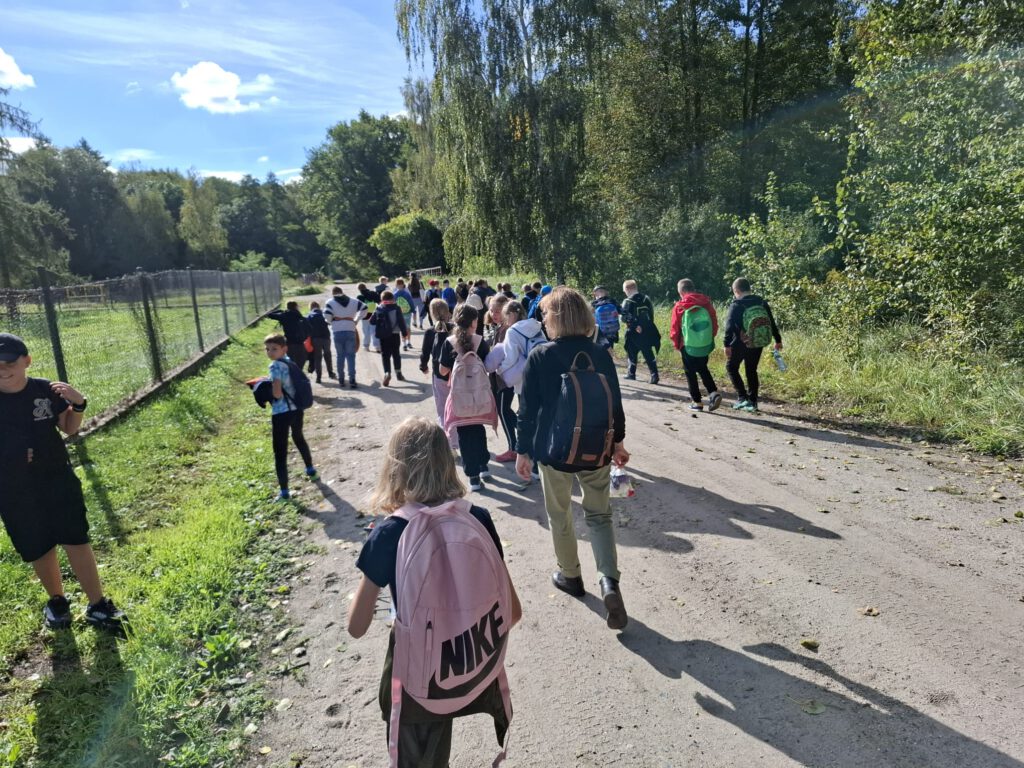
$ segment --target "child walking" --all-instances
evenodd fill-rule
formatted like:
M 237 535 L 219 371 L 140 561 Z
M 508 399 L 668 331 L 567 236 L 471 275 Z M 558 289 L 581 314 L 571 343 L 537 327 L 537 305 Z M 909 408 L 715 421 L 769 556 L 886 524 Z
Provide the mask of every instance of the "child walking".
M 445 343 L 453 328 L 447 303 L 442 298 L 435 298 L 430 302 L 429 311 L 434 325 L 426 330 L 424 334 L 420 359 L 420 369 L 422 373 L 432 372 L 432 388 L 439 426 L 443 428 L 446 403 L 450 389 L 447 375 L 442 376 L 439 370 L 439 360 Z M 457 434 L 450 439 L 451 448 L 458 450 Z
M 467 302 L 457 306 L 453 317 L 454 327 L 453 333 L 445 340 L 439 359 L 439 374 L 450 378 L 458 361 L 469 365 L 473 358 L 465 359 L 469 353 L 475 353 L 479 363 L 479 374 L 483 374 L 484 381 L 473 380 L 478 387 L 472 394 L 476 397 L 490 397 L 490 409 L 486 414 L 481 410 L 481 420 L 459 420 L 463 422 L 455 428 L 458 438 L 464 471 L 469 478 L 471 491 L 480 491 L 483 487 L 482 480 L 491 477 L 488 467 L 490 456 L 487 444 L 485 424 L 490 423 L 496 427 L 497 415 L 489 380 L 483 366 L 489 352 L 489 346 L 480 335 L 473 333 L 478 321 L 478 312 Z M 446 431 L 451 433 L 453 425 L 447 418 L 452 409 L 446 409 Z M 450 379 L 453 393 L 448 396 L 451 402 L 454 393 L 455 381 Z
M 389 515 L 372 530 L 355 565 L 363 574 L 349 610 L 348 632 L 357 639 L 370 629 L 380 590 L 389 588 L 396 618 L 389 640 L 379 688 L 379 701 L 387 732 L 391 765 L 401 768 L 447 768 L 450 759 L 453 719 L 475 713 L 493 717 L 499 745 L 504 743 L 512 711 L 502 662 L 509 632 L 522 616 L 521 604 L 504 564 L 501 542 L 488 511 L 464 501 L 465 489 L 457 475 L 453 455 L 442 429 L 424 418 L 408 418 L 397 426 L 391 436 L 371 504 L 375 511 Z M 434 619 L 430 624 L 421 619 L 428 602 Z M 416 546 L 429 535 L 432 546 Z M 422 559 L 428 549 L 432 553 L 429 562 Z M 470 615 L 469 623 L 453 618 Z M 485 602 L 484 617 L 476 617 Z M 461 555 L 450 559 L 447 554 L 456 551 Z
M 0 502 L 0 517 L 18 555 L 32 566 L 49 598 L 43 610 L 45 625 L 51 629 L 66 629 L 72 625 L 71 607 L 64 593 L 56 546 L 61 545 L 89 603 L 84 618 L 98 628 L 119 631 L 127 620 L 124 615 L 104 593 L 89 540 L 87 514 L 80 482 L 73 469 L 60 431 L 71 436 L 79 431 L 87 405 L 86 397 L 67 383 L 28 377 L 27 372 L 32 360 L 23 339 L 4 332 L 0 336 L 0 482 L 3 492 Z
M 391 369 L 393 363 L 396 376 L 399 381 L 405 380 L 401 370 L 401 349 L 403 338 L 407 343 L 411 335 L 403 313 L 395 301 L 394 294 L 385 290 L 381 295 L 381 302 L 370 321 L 375 328 L 375 334 L 380 344 L 380 351 L 384 371 L 383 386 L 389 386 L 391 379 Z
M 273 397 L 271 407 L 272 442 L 276 473 L 280 489 L 277 500 L 281 502 L 290 498 L 287 459 L 289 433 L 304 462 L 306 476 L 312 481 L 318 480 L 319 476 L 313 464 L 310 450 L 303 434 L 304 411 L 295 404 L 296 390 L 292 372 L 293 367 L 301 373 L 287 354 L 287 340 L 283 335 L 271 334 L 264 341 L 266 355 L 271 361 L 269 368 Z
M 694 282 L 686 277 L 678 281 L 677 288 L 680 299 L 673 307 L 670 336 L 674 346 L 680 352 L 691 397 L 690 410 L 703 411 L 703 405 L 698 376 L 708 392 L 708 411 L 714 411 L 720 406 L 722 399 L 708 365 L 709 357 L 714 348 L 714 341 L 718 331 L 718 323 L 716 311 L 709 297 L 696 291 Z

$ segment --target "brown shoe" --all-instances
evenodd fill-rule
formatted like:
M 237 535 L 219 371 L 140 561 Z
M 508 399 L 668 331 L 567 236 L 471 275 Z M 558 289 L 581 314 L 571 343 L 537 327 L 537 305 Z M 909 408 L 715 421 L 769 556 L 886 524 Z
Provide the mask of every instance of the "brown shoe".
M 551 579 L 554 586 L 560 590 L 575 597 L 581 597 L 585 595 L 585 590 L 583 581 L 581 577 L 566 577 L 559 570 L 552 574 Z
M 601 577 L 600 582 L 601 594 L 603 602 L 608 612 L 607 625 L 610 629 L 619 630 L 623 629 L 629 622 L 617 581 L 608 577 Z
M 391 376 L 392 375 L 388 374 L 384 376 L 382 384 L 384 387 L 388 387 L 390 383 L 391 379 Z

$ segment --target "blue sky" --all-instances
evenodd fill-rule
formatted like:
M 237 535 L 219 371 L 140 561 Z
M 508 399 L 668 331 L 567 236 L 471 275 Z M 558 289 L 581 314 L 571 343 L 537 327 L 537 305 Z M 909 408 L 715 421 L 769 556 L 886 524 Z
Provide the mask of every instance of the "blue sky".
M 147 168 L 194 169 L 235 179 L 245 172 L 262 178 L 271 170 L 286 180 L 299 174 L 308 149 L 321 144 L 330 125 L 356 117 L 361 108 L 375 114 L 396 114 L 403 109 L 400 88 L 409 71 L 397 36 L 392 0 L 318 0 L 301 2 L 221 0 L 1 0 L 0 5 L 0 86 L 13 88 L 8 100 L 28 111 L 55 145 L 66 146 L 85 138 L 116 167 L 132 160 Z

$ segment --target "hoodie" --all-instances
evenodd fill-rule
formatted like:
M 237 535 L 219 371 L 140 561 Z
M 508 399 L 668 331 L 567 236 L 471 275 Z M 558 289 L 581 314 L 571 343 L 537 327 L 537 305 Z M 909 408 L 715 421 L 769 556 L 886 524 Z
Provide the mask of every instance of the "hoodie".
M 516 322 L 506 332 L 503 344 L 504 358 L 498 368 L 497 372 L 508 386 L 513 386 L 517 394 L 521 392 L 523 374 L 527 357 L 529 353 L 534 347 L 547 341 L 541 323 L 534 319 L 527 319 Z
M 684 345 L 682 333 L 682 316 L 688 309 L 698 306 L 705 308 L 708 312 L 712 321 L 713 336 L 717 336 L 718 330 L 718 323 L 716 311 L 710 299 L 705 295 L 695 292 L 684 294 L 673 308 L 670 333 L 670 337 L 674 346 L 678 350 L 682 350 Z

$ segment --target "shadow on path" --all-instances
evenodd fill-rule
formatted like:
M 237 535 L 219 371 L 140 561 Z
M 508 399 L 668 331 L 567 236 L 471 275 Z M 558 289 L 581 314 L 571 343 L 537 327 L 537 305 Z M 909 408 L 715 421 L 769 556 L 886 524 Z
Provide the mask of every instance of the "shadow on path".
M 775 643 L 747 646 L 742 653 L 705 640 L 672 640 L 634 617 L 618 638 L 623 647 L 639 656 L 665 677 L 677 680 L 687 676 L 713 692 L 712 697 L 696 691 L 692 697 L 704 711 L 780 751 L 801 765 L 838 766 L 845 768 L 968 768 L 1024 768 L 1024 763 L 952 729 L 907 704 L 838 673 L 823 661 L 802 657 Z M 798 664 L 841 685 L 834 691 L 791 674 L 775 665 Z M 814 717 L 800 708 L 813 701 L 825 707 L 825 711 Z

